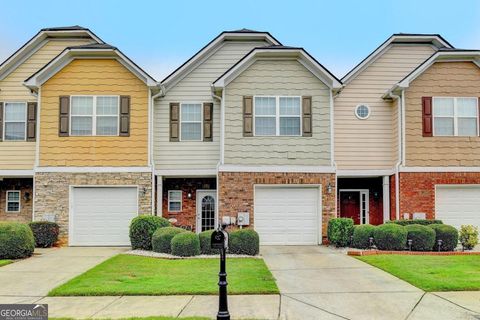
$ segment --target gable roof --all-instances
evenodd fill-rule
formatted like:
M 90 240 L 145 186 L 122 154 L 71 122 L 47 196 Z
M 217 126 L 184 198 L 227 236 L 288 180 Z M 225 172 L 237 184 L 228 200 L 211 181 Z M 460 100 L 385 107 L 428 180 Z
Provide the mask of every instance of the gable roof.
M 60 54 L 31 76 L 24 81 L 24 85 L 32 90 L 36 90 L 44 83 L 68 64 L 75 59 L 82 58 L 106 58 L 115 59 L 118 61 L 141 80 L 150 88 L 158 88 L 158 83 L 151 76 L 126 56 L 117 48 L 105 43 L 101 43 L 97 44 L 93 44 L 67 47 Z
M 216 88 L 223 88 L 250 66 L 259 58 L 271 57 L 292 58 L 298 61 L 331 89 L 335 89 L 338 90 L 342 88 L 342 84 L 340 80 L 335 77 L 331 72 L 322 65 L 304 49 L 300 47 L 291 47 L 279 45 L 272 45 L 274 46 L 258 47 L 253 49 L 246 55 L 230 68 L 216 80 L 214 81 L 213 86 Z
M 424 72 L 432 65 L 437 62 L 448 62 L 469 61 L 474 63 L 480 68 L 480 50 L 462 49 L 455 49 L 449 48 L 447 49 L 441 49 L 433 54 L 421 64 L 400 81 L 391 88 L 384 96 L 384 98 L 388 98 L 392 93 L 396 93 L 401 90 L 409 87 L 411 82 L 414 80 Z
M 362 71 L 366 68 L 380 56 L 386 51 L 391 44 L 399 43 L 400 44 L 430 44 L 434 46 L 438 49 L 445 48 L 454 48 L 451 44 L 440 35 L 438 34 L 416 34 L 402 33 L 394 34 L 385 41 L 351 70 L 341 79 L 344 84 L 348 83 L 352 80 Z
M 178 82 L 182 78 L 192 71 L 197 66 L 207 57 L 219 49 L 224 40 L 238 40 L 242 41 L 251 40 L 258 40 L 262 39 L 265 40 L 272 45 L 281 45 L 281 43 L 268 32 L 258 31 L 247 29 L 241 29 L 239 30 L 225 31 L 221 33 L 202 48 L 185 62 L 176 69 L 161 81 L 162 84 L 167 90 Z
M 79 38 L 90 38 L 99 43 L 104 43 L 102 39 L 101 39 L 88 29 L 80 26 L 68 26 L 66 27 L 60 27 L 46 28 L 42 29 L 21 47 L 5 60 L 0 66 L 0 80 L 2 80 L 17 68 L 21 64 L 44 45 L 48 38 L 66 38 L 70 37 Z

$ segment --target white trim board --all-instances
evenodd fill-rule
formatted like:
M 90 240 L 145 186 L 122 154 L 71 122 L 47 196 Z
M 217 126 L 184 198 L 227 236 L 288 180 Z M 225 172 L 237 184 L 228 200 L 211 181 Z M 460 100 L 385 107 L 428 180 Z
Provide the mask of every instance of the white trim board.
M 480 172 L 480 167 L 404 167 L 402 165 L 399 169 L 399 172 L 419 172 L 417 173 L 426 172 Z
M 220 172 L 283 172 L 306 173 L 335 173 L 335 167 L 331 166 L 291 166 L 287 165 L 279 166 L 256 166 L 234 165 L 224 165 L 219 165 L 218 170 Z
M 337 175 L 339 178 L 348 177 L 372 177 L 385 176 L 389 176 L 395 174 L 395 169 L 393 168 L 391 169 L 384 169 L 362 170 L 344 170 L 340 169 L 339 171 L 337 168 Z
M 6 169 L 8 170 L 0 170 L 0 177 L 33 177 L 34 175 L 34 170 L 10 170 Z
M 34 170 L 35 173 L 50 172 L 59 172 L 82 173 L 89 173 L 94 172 L 103 173 L 126 172 L 152 172 L 152 167 L 36 167 Z
M 160 176 L 162 176 L 166 178 L 174 176 L 175 177 L 206 177 L 210 176 L 212 177 L 216 177 L 217 172 L 218 171 L 214 168 L 210 169 L 161 169 L 155 170 L 155 175 Z

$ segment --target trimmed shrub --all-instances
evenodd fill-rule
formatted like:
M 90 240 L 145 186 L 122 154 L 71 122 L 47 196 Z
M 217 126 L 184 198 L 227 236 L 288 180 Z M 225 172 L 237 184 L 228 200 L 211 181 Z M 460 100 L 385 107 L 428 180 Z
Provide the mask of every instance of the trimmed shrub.
M 172 238 L 171 243 L 171 252 L 173 255 L 186 257 L 191 256 L 200 255 L 200 243 L 199 238 L 196 233 L 186 231 L 177 234 Z
M 36 221 L 34 222 L 30 222 L 29 225 L 33 233 L 35 242 L 35 246 L 43 248 L 51 247 L 58 241 L 59 231 L 59 226 L 57 223 L 45 221 Z
M 201 254 L 203 254 L 208 255 L 219 254 L 219 250 L 217 249 L 212 249 L 211 246 L 211 237 L 214 230 L 210 230 L 199 233 L 200 247 Z
M 257 255 L 259 252 L 259 236 L 257 232 L 252 229 L 241 229 L 233 231 L 229 234 L 228 245 L 228 251 L 233 254 Z
M 34 253 L 35 243 L 33 233 L 29 226 L 25 224 L 13 222 L 0 222 L 0 259 L 18 259 L 30 257 Z
M 407 239 L 407 231 L 404 226 L 399 225 L 397 224 L 391 223 L 389 224 L 384 224 L 376 227 L 374 231 L 374 237 L 377 248 L 381 250 L 404 250 Z
M 152 249 L 154 252 L 167 253 L 171 253 L 171 241 L 175 235 L 180 234 L 178 233 L 187 232 L 184 229 L 176 227 L 164 227 L 156 230 L 152 237 Z
M 354 227 L 353 236 L 352 246 L 355 248 L 362 249 L 368 249 L 370 246 L 370 237 L 374 237 L 374 231 L 376 227 L 372 225 L 368 224 L 363 224 L 365 225 L 358 225 Z
M 171 225 L 167 219 L 161 217 L 149 215 L 140 215 L 132 220 L 130 226 L 130 230 L 129 232 L 132 249 L 152 250 L 152 237 L 154 233 L 158 228 L 167 227 Z
M 329 220 L 328 224 L 327 235 L 330 244 L 332 244 L 338 247 L 347 247 L 350 243 L 351 237 L 353 233 L 354 224 L 353 219 L 349 218 L 334 218 Z
M 471 250 L 478 244 L 478 240 L 479 234 L 478 227 L 476 227 L 472 225 L 462 225 L 460 229 L 459 236 L 460 241 L 465 251 L 466 250 Z
M 405 226 L 414 224 L 421 225 L 444 224 L 443 223 L 441 220 L 425 219 L 408 219 L 404 220 L 395 220 L 385 222 L 387 223 L 393 223 Z
M 433 229 L 436 234 L 434 246 L 433 250 L 438 251 L 438 240 L 443 240 L 442 244 L 440 248 L 441 251 L 454 251 L 458 244 L 458 233 L 457 229 L 452 226 L 448 225 L 430 225 L 429 227 Z
M 416 224 L 406 225 L 405 228 L 407 231 L 407 240 L 412 240 L 411 251 L 431 251 L 435 243 L 435 239 L 436 235 L 434 230 L 427 226 Z M 408 248 L 408 241 L 407 246 Z

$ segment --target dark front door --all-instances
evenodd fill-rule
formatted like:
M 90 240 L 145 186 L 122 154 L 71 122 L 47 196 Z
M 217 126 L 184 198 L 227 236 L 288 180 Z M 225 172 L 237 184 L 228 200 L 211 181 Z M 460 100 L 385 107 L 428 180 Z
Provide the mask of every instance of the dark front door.
M 354 220 L 354 224 L 360 224 L 360 192 L 356 191 L 350 191 L 346 192 L 342 191 L 340 194 L 340 216 L 346 218 L 351 218 Z

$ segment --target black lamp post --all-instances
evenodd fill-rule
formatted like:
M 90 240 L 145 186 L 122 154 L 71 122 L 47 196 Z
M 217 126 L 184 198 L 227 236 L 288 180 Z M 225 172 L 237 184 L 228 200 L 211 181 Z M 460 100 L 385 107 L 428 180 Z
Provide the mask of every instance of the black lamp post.
M 218 284 L 219 288 L 219 307 L 217 315 L 217 320 L 223 319 L 226 320 L 230 320 L 230 315 L 228 310 L 227 291 L 227 287 L 226 258 L 226 252 L 228 241 L 228 233 L 224 230 L 226 226 L 223 226 L 216 230 L 212 233 L 211 242 L 211 247 L 214 249 L 219 249 L 220 253 L 220 265 L 219 280 Z

